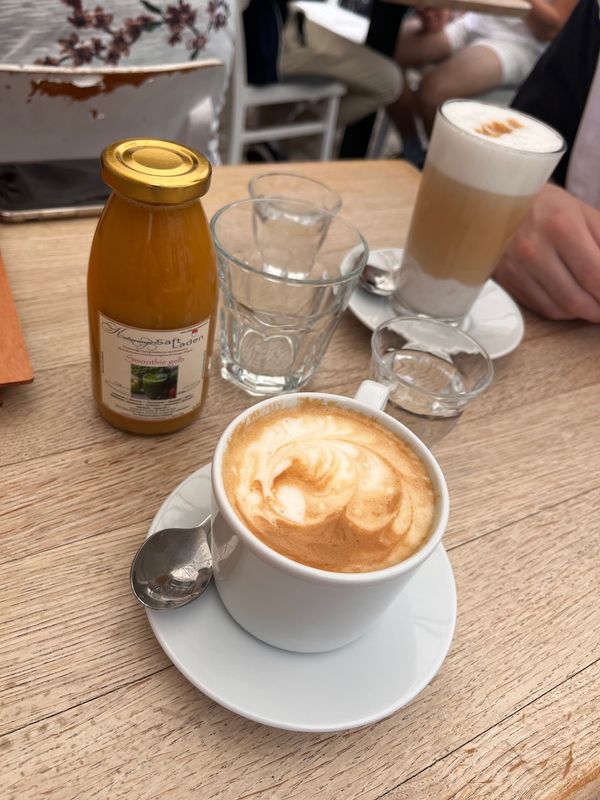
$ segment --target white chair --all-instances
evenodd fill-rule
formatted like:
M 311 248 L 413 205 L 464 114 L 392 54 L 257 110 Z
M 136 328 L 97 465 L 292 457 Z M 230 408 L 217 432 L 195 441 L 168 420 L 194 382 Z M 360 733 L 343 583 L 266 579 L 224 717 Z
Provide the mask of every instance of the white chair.
M 229 130 L 228 163 L 237 164 L 241 162 L 245 145 L 260 142 L 320 135 L 321 141 L 319 157 L 322 161 L 331 159 L 335 137 L 340 97 L 345 94 L 346 88 L 338 82 L 326 80 L 310 80 L 286 81 L 264 86 L 252 86 L 247 83 L 246 56 L 243 23 L 241 13 L 238 18 L 235 53 L 230 87 L 231 97 L 231 108 Z M 314 121 L 294 121 L 274 126 L 258 127 L 247 127 L 247 110 L 268 106 L 300 103 L 322 104 L 323 108 L 320 117 Z
M 106 145 L 118 139 L 134 137 L 154 137 L 175 140 L 204 152 L 208 150 L 216 127 L 212 104 L 224 79 L 224 64 L 212 59 L 181 64 L 146 67 L 116 67 L 88 68 L 0 65 L 0 163 L 29 162 L 97 158 Z

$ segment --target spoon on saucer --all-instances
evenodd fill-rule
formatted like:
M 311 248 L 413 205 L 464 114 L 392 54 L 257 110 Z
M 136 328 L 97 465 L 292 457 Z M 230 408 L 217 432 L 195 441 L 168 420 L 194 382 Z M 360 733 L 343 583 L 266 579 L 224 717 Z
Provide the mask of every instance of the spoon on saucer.
M 380 296 L 389 296 L 394 292 L 395 286 L 395 276 L 401 266 L 394 251 L 388 254 L 395 256 L 391 258 L 386 258 L 386 251 L 380 251 L 373 254 L 375 255 L 382 256 L 377 258 L 377 264 L 373 263 L 367 263 L 364 268 L 359 278 L 359 283 L 360 287 L 372 294 Z
M 210 515 L 195 528 L 170 528 L 159 530 L 148 537 L 137 551 L 132 563 L 130 575 L 131 588 L 136 598 L 145 606 L 153 610 L 163 610 L 181 607 L 193 601 L 205 591 L 212 577 L 212 557 L 208 543 L 208 535 L 211 529 L 211 519 Z

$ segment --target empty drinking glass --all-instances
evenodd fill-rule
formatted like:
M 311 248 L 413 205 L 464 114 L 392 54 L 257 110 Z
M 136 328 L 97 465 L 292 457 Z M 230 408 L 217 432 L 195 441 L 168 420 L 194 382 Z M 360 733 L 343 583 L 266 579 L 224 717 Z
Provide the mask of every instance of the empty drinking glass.
M 270 263 L 273 259 L 273 249 L 278 250 L 279 242 L 273 240 L 273 227 L 269 223 L 273 220 L 278 220 L 277 237 L 284 237 L 288 234 L 284 223 L 288 218 L 295 227 L 297 211 L 294 207 L 294 203 L 299 202 L 308 204 L 312 207 L 310 211 L 306 208 L 302 211 L 301 228 L 296 228 L 295 237 L 299 246 L 295 271 L 301 275 L 311 269 L 315 256 L 326 234 L 331 218 L 340 210 L 342 202 L 340 196 L 318 181 L 294 173 L 274 172 L 260 175 L 250 180 L 248 186 L 251 198 L 262 201 L 255 204 L 255 234 L 265 261 Z M 302 232 L 302 242 L 298 239 Z
M 337 214 L 341 208 L 342 202 L 340 195 L 321 182 L 294 173 L 282 172 L 272 172 L 259 175 L 249 180 L 248 189 L 250 197 L 255 198 L 275 197 L 309 203 L 332 214 Z
M 469 335 L 446 323 L 423 317 L 398 317 L 384 322 L 374 330 L 371 342 L 371 375 L 373 379 L 386 385 L 390 390 L 387 412 L 404 424 L 429 446 L 437 442 L 451 430 L 470 401 L 488 387 L 493 377 L 493 366 L 485 350 Z
M 220 328 L 221 376 L 252 394 L 265 395 L 297 390 L 309 382 L 316 371 L 339 319 L 348 304 L 368 254 L 366 242 L 354 226 L 314 205 L 287 200 L 278 213 L 265 213 L 265 205 L 275 208 L 271 198 L 245 200 L 230 204 L 216 213 L 210 222 L 217 253 L 217 265 L 221 290 Z

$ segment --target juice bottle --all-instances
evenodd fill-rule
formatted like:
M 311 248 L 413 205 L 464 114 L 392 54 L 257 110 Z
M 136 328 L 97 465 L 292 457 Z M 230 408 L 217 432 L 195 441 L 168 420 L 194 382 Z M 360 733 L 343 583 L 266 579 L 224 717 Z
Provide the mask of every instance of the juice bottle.
M 93 394 L 101 415 L 117 428 L 136 433 L 151 434 L 175 431 L 198 417 L 207 393 L 211 350 L 214 337 L 218 292 L 214 251 L 207 221 L 199 198 L 209 190 L 212 167 L 203 156 L 177 143 L 150 139 L 132 139 L 113 143 L 102 152 L 102 178 L 113 190 L 97 226 L 91 250 L 88 274 L 88 304 Z

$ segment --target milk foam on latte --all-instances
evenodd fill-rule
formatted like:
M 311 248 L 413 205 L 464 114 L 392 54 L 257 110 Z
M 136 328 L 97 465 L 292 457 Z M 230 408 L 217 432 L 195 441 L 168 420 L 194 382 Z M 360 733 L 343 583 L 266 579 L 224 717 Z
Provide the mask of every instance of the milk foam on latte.
M 411 447 L 390 431 L 369 417 L 337 405 L 314 400 L 303 400 L 296 405 L 253 417 L 234 430 L 223 459 L 223 477 L 226 493 L 236 513 L 252 533 L 273 549 L 293 560 L 317 568 L 340 572 L 365 572 L 385 568 L 410 557 L 427 539 L 432 531 L 435 503 L 432 485 L 424 464 Z
M 428 150 L 427 162 L 457 182 L 492 193 L 514 196 L 535 194 L 548 176 L 548 158 L 562 150 L 564 142 L 558 133 L 540 121 L 512 109 L 475 101 L 457 100 L 444 103 L 439 114 L 451 125 L 436 124 Z

